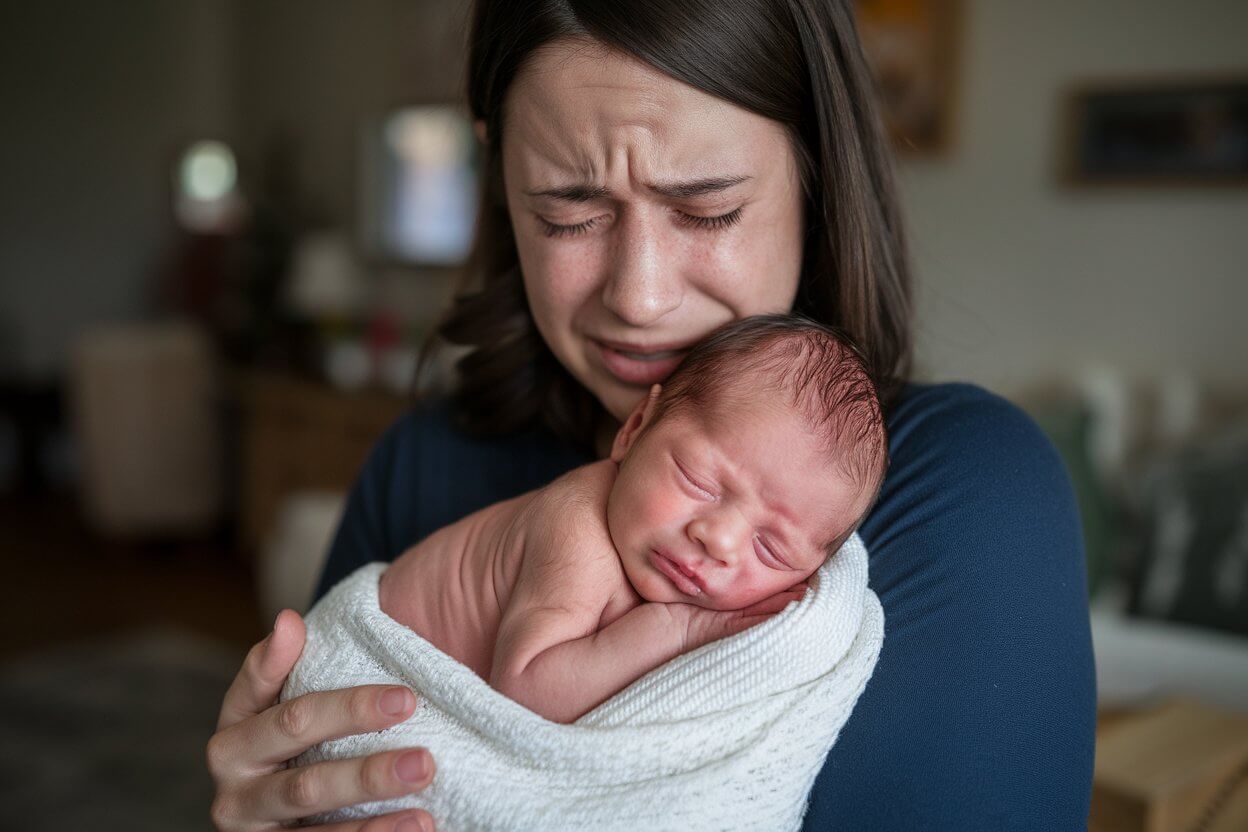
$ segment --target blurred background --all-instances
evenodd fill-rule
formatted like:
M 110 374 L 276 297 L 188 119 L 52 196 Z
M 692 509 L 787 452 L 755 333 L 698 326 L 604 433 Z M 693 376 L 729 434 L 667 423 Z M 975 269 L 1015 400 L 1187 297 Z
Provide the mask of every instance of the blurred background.
M 416 384 L 416 348 L 445 303 L 473 229 L 476 149 L 461 106 L 466 0 L 121 0 L 109 3 L 0 3 L 0 542 L 10 591 L 0 610 L 0 790 L 10 809 L 0 829 L 207 829 L 211 790 L 201 757 L 223 693 L 245 653 L 283 606 L 306 608 L 343 496 L 368 449 L 420 388 L 446 383 L 438 365 Z M 1238 0 L 961 0 L 861 0 L 860 23 L 890 112 L 917 275 L 920 378 L 973 381 L 1009 397 L 1033 413 L 1067 460 L 1084 518 L 1102 713 L 1093 829 L 1248 829 L 1248 325 L 1248 5 Z

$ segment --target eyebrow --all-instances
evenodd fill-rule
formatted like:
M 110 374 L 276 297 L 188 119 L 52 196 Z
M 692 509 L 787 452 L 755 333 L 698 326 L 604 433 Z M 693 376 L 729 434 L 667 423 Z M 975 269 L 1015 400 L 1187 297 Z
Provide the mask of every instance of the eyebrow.
M 647 188 L 651 191 L 667 198 L 686 199 L 724 191 L 750 180 L 750 176 L 725 176 L 678 182 L 649 184 Z M 604 198 L 611 194 L 605 186 L 578 184 L 572 185 L 525 191 L 528 196 L 553 198 L 576 203 L 581 203 Z

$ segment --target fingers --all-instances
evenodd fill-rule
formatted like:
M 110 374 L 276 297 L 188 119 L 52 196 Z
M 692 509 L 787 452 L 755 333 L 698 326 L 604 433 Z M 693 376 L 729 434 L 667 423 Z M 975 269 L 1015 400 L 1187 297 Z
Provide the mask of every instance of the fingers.
M 329 761 L 280 771 L 266 777 L 254 796 L 255 803 L 248 815 L 253 818 L 271 821 L 285 821 L 360 803 L 397 798 L 426 788 L 434 777 L 435 768 L 432 756 L 426 749 L 402 749 L 375 754 L 367 757 Z M 341 824 L 330 828 L 359 829 L 364 827 Z
M 436 832 L 436 826 L 431 816 L 423 810 L 390 814 L 367 819 L 321 826 L 309 827 L 314 832 Z
M 224 698 L 218 721 L 218 730 L 229 727 L 265 710 L 276 701 L 286 679 L 302 651 L 306 635 L 306 631 L 302 618 L 291 610 L 283 610 L 277 617 L 270 635 L 250 650 L 239 673 L 233 681 Z
M 209 753 L 211 769 L 213 756 L 237 766 L 241 760 L 251 769 L 275 766 L 298 755 L 318 743 L 350 735 L 367 733 L 387 728 L 407 718 L 415 709 L 416 699 L 412 691 L 400 686 L 370 685 L 346 689 L 310 693 L 268 708 L 252 718 L 220 731 L 210 741 Z

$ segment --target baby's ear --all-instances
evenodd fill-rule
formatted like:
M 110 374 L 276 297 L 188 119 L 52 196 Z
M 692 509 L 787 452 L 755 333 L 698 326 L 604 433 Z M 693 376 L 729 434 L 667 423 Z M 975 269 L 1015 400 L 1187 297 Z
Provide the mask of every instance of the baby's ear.
M 635 443 L 641 433 L 651 420 L 655 405 L 661 392 L 661 385 L 655 384 L 651 389 L 649 394 L 638 403 L 618 431 L 614 441 L 611 453 L 611 460 L 617 463 L 621 462 Z

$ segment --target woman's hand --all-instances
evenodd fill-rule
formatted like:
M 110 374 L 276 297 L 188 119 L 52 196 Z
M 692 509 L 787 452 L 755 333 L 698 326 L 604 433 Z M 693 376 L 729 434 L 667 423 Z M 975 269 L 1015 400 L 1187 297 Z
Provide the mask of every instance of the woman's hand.
M 802 599 L 808 587 L 806 583 L 801 583 L 741 610 L 714 610 L 683 603 L 670 605 L 674 616 L 685 628 L 683 653 L 706 644 L 740 632 L 766 620 L 783 610 L 790 602 Z
M 377 685 L 308 694 L 278 705 L 277 698 L 303 648 L 306 633 L 302 618 L 290 611 L 282 611 L 275 622 L 273 633 L 252 648 L 224 699 L 217 728 L 207 746 L 208 767 L 217 787 L 211 817 L 220 832 L 271 830 L 302 817 L 358 803 L 397 797 L 426 788 L 434 775 L 434 762 L 426 749 L 405 749 L 378 753 L 368 757 L 324 762 L 288 770 L 284 763 L 321 741 L 384 729 L 405 720 L 415 710 L 415 696 L 408 688 Z M 319 827 L 324 832 L 434 832 L 435 824 L 427 812 L 416 810 Z

